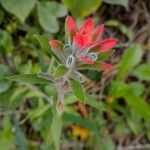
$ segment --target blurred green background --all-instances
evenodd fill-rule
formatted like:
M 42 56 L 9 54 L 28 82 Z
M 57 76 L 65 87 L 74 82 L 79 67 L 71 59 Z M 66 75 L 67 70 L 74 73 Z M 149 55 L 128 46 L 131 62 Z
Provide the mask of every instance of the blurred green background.
M 112 56 L 104 61 L 114 64 L 114 69 L 108 72 L 86 71 L 84 73 L 87 77 L 84 87 L 88 93 L 106 106 L 106 111 L 101 111 L 78 102 L 74 95 L 70 95 L 65 98 L 65 113 L 63 117 L 63 126 L 61 138 L 61 150 L 146 150 L 150 149 L 150 43 L 150 0 L 55 0 L 0 0 L 0 150 L 55 150 L 51 136 L 53 134 L 57 134 L 57 126 L 51 134 L 50 127 L 52 120 L 52 114 L 51 105 L 46 101 L 50 101 L 51 97 L 55 92 L 54 85 L 35 85 L 19 82 L 13 82 L 6 79 L 7 76 L 18 74 L 38 73 L 42 71 L 47 72 L 54 67 L 53 59 L 42 51 L 38 42 L 33 35 L 38 34 L 43 35 L 50 39 L 56 39 L 64 41 L 64 24 L 65 18 L 68 14 L 74 17 L 79 25 L 88 18 L 91 17 L 94 19 L 96 25 L 105 23 L 105 31 L 102 38 L 112 37 L 117 39 L 118 43 Z

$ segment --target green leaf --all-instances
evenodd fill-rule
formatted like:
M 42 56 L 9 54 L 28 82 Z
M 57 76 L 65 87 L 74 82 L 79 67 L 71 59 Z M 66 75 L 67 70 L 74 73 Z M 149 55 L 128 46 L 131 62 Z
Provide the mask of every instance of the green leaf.
M 61 65 L 59 65 L 56 69 L 54 75 L 55 73 L 54 77 L 55 75 L 55 78 L 59 78 L 66 74 L 68 70 L 66 67 L 67 66 Z
M 129 117 L 128 115 L 127 120 L 128 126 L 129 126 L 131 130 L 136 136 L 139 135 L 142 130 L 142 125 L 141 118 L 139 116 L 135 115 L 133 117 Z
M 116 150 L 115 145 L 113 141 L 110 137 L 106 137 L 108 138 L 102 139 L 101 148 L 103 150 L 115 150 L 115 148 Z
M 84 103 L 89 105 L 101 111 L 104 111 L 105 110 L 105 106 L 104 103 L 101 102 L 96 100 L 96 99 L 89 95 L 85 93 L 84 96 Z
M 125 99 L 128 105 L 134 110 L 136 114 L 142 117 L 147 120 L 150 120 L 150 105 L 149 107 L 148 103 L 146 103 L 144 99 L 136 95 L 131 91 L 129 90 L 127 94 L 125 95 Z
M 36 74 L 18 74 L 20 75 L 15 75 L 7 77 L 5 77 L 9 80 L 20 82 L 22 82 L 34 84 L 49 84 L 50 82 L 50 81 L 43 78 L 39 78 Z
M 135 84 L 136 85 L 131 84 L 127 84 L 122 81 L 116 81 L 112 83 L 110 90 L 110 95 L 114 97 L 115 98 L 124 98 L 130 108 L 132 108 L 136 113 L 136 114 L 141 116 L 146 119 L 150 118 L 150 107 L 145 101 L 142 97 L 139 97 L 140 93 L 139 94 L 137 90 L 141 89 L 141 91 L 143 87 L 140 86 L 142 85 L 137 85 L 139 83 L 135 83 Z M 135 85 L 138 87 L 135 90 Z
M 129 5 L 128 7 L 129 3 L 128 5 L 128 0 L 102 0 L 105 2 L 109 4 L 115 5 L 119 5 L 123 6 L 127 9 L 129 9 Z
M 133 75 L 134 75 L 140 79 L 143 80 L 150 81 L 150 64 L 143 64 L 137 67 L 133 70 Z
M 24 22 L 27 17 L 31 11 L 34 7 L 37 1 L 38 0 L 1 0 L 1 3 L 2 5 L 6 10 L 7 11 L 12 14 L 19 18 L 21 21 L 22 22 Z
M 89 15 L 94 12 L 98 9 L 102 2 L 102 0 L 91 0 L 93 1 L 89 0 L 82 0 L 82 2 L 79 0 L 62 0 L 62 1 L 68 8 L 75 17 L 76 17 L 82 18 Z
M 115 50 L 109 50 L 111 51 L 101 53 L 99 54 L 98 55 L 97 61 L 101 61 L 106 59 L 112 55 L 114 54 Z
M 45 106 L 40 106 L 32 110 L 30 110 L 27 116 L 27 118 L 30 118 L 31 120 L 41 117 L 50 107 L 50 105 L 43 105 Z
M 2 123 L 2 129 L 0 131 L 0 149 L 2 150 L 6 150 L 15 149 L 15 147 L 16 147 L 14 143 L 15 143 L 15 137 L 13 132 L 12 129 L 13 128 L 11 122 L 10 117 L 9 119 L 8 115 L 5 115 L 2 120 L 1 125 Z
M 12 84 L 12 82 L 5 79 L 6 76 L 10 75 L 10 71 L 8 67 L 6 65 L 0 64 L 0 93 L 2 93 L 8 90 Z
M 61 135 L 62 121 L 62 116 L 58 115 L 55 111 L 53 114 L 53 117 L 51 127 L 51 134 L 54 145 L 56 150 L 60 150 L 60 139 Z
M 77 98 L 81 101 L 84 102 L 84 94 L 81 84 L 77 81 L 72 79 L 70 80 L 69 81 L 70 86 L 72 90 L 72 91 Z
M 115 98 L 120 98 L 125 96 L 129 90 L 129 88 L 131 92 L 132 91 L 135 95 L 139 96 L 144 92 L 145 88 L 143 84 L 136 82 L 132 82 L 128 84 L 127 84 L 122 81 L 113 81 L 111 84 L 109 91 L 109 94 Z
M 19 103 L 17 100 L 19 96 L 19 99 L 21 99 L 21 98 L 24 99 L 22 98 L 27 91 L 27 87 L 23 86 L 18 88 L 13 92 L 13 93 L 9 99 L 9 104 L 11 105 L 15 105 L 15 104 L 19 105 L 21 101 L 21 100 L 20 101 Z
M 13 40 L 11 36 L 7 31 L 3 30 L 0 29 L 0 54 L 2 52 L 6 52 L 4 51 L 8 52 L 12 51 L 14 47 L 13 42 Z
M 39 42 L 41 47 L 43 51 L 48 53 L 52 56 L 59 62 L 61 62 L 61 61 L 57 55 L 52 51 L 49 44 L 48 45 L 48 41 L 49 41 L 47 37 L 41 35 L 35 34 L 34 36 L 38 41 Z
M 130 87 L 132 91 L 135 95 L 139 96 L 143 94 L 145 90 L 145 88 L 143 84 L 139 82 L 132 82 L 128 84 Z
M 64 104 L 67 105 L 75 103 L 77 101 L 76 97 L 72 94 L 68 95 L 68 96 L 64 98 Z
M 48 80 L 48 81 L 52 82 L 54 80 L 52 75 L 51 75 L 47 73 L 41 72 L 42 73 L 38 73 L 37 76 L 38 77 L 42 79 Z
M 42 26 L 44 30 L 49 32 L 51 33 L 55 33 L 59 31 L 59 24 L 57 18 L 60 17 L 65 17 L 63 16 L 67 15 L 67 10 L 65 6 L 64 5 L 57 2 L 39 2 L 38 5 L 38 17 L 40 25 Z
M 79 64 L 81 65 L 77 68 L 80 70 L 95 70 L 100 71 L 102 68 L 102 63 L 100 62 L 96 62 L 93 64 Z
M 119 69 L 117 77 L 117 80 L 123 80 L 128 74 L 140 61 L 142 57 L 142 50 L 140 46 L 137 44 L 135 44 L 133 45 L 126 50 L 121 60 Z
M 129 86 L 122 81 L 113 81 L 111 84 L 109 91 L 109 94 L 115 98 L 119 98 L 124 97 L 124 95 L 128 92 L 129 88 Z
M 77 71 L 73 71 L 71 74 L 70 78 L 75 80 L 81 83 L 84 83 L 85 82 L 85 78 L 84 75 Z

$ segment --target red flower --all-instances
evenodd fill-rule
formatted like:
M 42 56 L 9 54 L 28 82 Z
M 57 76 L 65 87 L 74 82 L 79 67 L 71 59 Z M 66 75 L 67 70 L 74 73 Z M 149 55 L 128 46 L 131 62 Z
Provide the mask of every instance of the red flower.
M 104 41 L 99 41 L 100 38 L 104 31 L 104 24 L 101 25 L 94 29 L 94 23 L 93 19 L 89 19 L 85 22 L 83 24 L 79 29 L 77 29 L 75 21 L 72 17 L 68 16 L 66 19 L 65 25 L 65 29 L 67 44 L 69 44 L 72 49 L 72 53 L 77 61 L 87 64 L 94 64 L 95 62 L 95 60 L 87 55 L 90 52 L 97 54 L 109 51 L 110 50 L 116 45 L 116 39 L 111 38 L 107 39 L 102 40 Z M 49 43 L 51 47 L 54 51 L 61 51 L 63 48 L 61 42 L 54 40 L 50 40 Z M 113 67 L 111 65 L 104 63 L 103 67 L 101 68 L 104 70 L 109 70 Z

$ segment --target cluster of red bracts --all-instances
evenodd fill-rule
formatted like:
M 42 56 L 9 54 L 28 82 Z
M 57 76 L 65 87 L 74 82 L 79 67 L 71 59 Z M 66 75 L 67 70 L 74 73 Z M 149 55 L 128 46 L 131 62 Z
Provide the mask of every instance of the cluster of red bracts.
M 99 40 L 104 31 L 104 26 L 103 24 L 94 29 L 94 23 L 93 19 L 89 19 L 85 22 L 84 22 L 82 26 L 78 29 L 77 28 L 75 21 L 72 17 L 68 16 L 66 19 L 65 26 L 65 31 L 67 40 L 67 44 L 71 47 L 72 52 L 71 54 L 76 60 L 77 61 L 84 64 L 94 65 L 96 63 L 96 58 L 90 57 L 94 54 L 95 57 L 98 54 L 106 52 L 112 49 L 116 44 L 116 39 L 110 38 L 100 41 Z M 54 52 L 59 52 L 64 51 L 64 47 L 63 45 L 60 41 L 56 40 L 50 40 L 49 43 L 51 47 Z M 112 66 L 108 64 L 100 62 L 98 62 L 100 65 L 100 69 L 104 70 L 108 70 L 112 69 Z

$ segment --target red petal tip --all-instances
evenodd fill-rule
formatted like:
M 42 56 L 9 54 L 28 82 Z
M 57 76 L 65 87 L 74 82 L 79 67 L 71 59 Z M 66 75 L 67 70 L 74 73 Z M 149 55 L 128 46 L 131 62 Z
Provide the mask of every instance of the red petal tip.
M 98 41 L 101 35 L 103 34 L 104 30 L 104 24 L 99 25 L 95 30 L 94 29 L 92 40 L 94 41 Z
M 71 16 L 67 16 L 66 20 L 67 24 L 67 26 L 68 30 L 72 29 L 76 29 L 76 25 L 75 21 Z
M 80 56 L 79 59 L 81 62 L 85 62 L 87 64 L 93 64 L 94 63 L 93 59 L 82 56 Z
M 103 63 L 102 66 L 102 70 L 107 71 L 113 70 L 111 69 L 113 68 L 112 65 L 105 63 Z
M 63 46 L 61 42 L 57 40 L 49 40 L 48 42 L 52 49 L 53 48 L 55 50 L 61 51 L 62 50 L 62 46 Z
M 85 22 L 83 23 L 79 30 L 80 35 L 81 34 L 84 34 L 92 32 L 92 31 L 94 27 L 94 22 L 92 18 L 89 19 Z
M 116 39 L 110 38 L 108 39 L 106 39 L 101 42 L 100 43 L 100 52 L 105 52 L 111 49 L 116 45 L 117 41 Z

